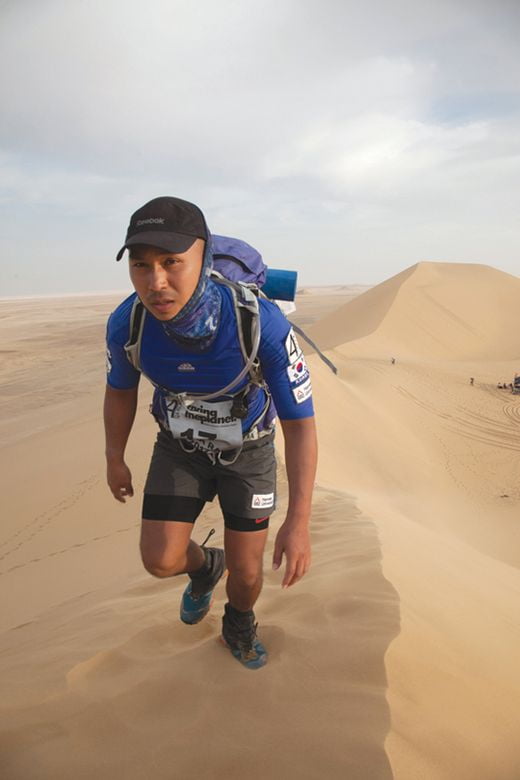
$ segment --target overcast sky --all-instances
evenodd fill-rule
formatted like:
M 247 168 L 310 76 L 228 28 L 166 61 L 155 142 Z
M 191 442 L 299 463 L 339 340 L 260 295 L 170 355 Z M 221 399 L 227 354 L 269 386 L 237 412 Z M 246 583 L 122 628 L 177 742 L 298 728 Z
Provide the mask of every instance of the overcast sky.
M 0 146 L 2 221 L 0 295 L 24 295 L 125 289 L 128 285 L 125 263 L 114 263 L 132 211 L 157 195 L 176 195 L 201 205 L 212 232 L 237 236 L 257 246 L 270 266 L 297 269 L 301 284 L 376 283 L 421 260 L 485 263 L 520 276 L 520 1 L 511 0 L 196 0 L 0 0 Z

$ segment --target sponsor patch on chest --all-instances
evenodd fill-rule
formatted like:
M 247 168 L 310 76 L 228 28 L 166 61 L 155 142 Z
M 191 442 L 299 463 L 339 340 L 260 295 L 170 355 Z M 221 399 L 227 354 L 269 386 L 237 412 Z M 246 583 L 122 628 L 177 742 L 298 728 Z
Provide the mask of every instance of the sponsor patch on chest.
M 274 503 L 274 492 L 267 494 L 253 494 L 252 498 L 251 507 L 254 508 L 269 508 L 273 507 Z
M 190 372 L 195 371 L 195 368 L 191 363 L 187 362 L 183 362 L 178 366 L 177 370 L 183 372 Z
M 309 377 L 305 382 L 292 390 L 295 399 L 298 404 L 302 403 L 308 399 L 312 394 L 312 390 L 311 381 Z

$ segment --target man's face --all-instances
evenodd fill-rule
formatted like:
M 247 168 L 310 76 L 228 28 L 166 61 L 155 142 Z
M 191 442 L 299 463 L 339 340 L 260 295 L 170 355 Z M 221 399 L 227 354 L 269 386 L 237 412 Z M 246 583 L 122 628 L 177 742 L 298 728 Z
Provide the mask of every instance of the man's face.
M 203 239 L 196 239 L 193 245 L 185 252 L 177 254 L 171 253 L 159 248 L 146 245 L 136 245 L 130 248 L 129 264 L 130 278 L 139 297 L 150 313 L 159 320 L 166 321 L 177 315 L 193 294 L 199 281 L 203 260 L 204 247 L 205 243 Z

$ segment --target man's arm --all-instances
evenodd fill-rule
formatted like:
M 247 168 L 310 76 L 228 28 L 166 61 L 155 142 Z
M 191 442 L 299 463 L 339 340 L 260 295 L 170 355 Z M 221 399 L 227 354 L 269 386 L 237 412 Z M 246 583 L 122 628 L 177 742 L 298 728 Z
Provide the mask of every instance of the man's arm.
M 317 439 L 314 417 L 293 420 L 280 420 L 285 440 L 285 457 L 289 488 L 289 501 L 286 519 L 279 530 L 276 538 L 273 559 L 273 568 L 277 569 L 281 565 L 283 553 L 286 558 L 286 570 L 281 587 L 289 587 L 303 577 L 310 567 L 311 555 L 309 528 L 311 505 L 317 462 Z
M 107 475 L 107 482 L 112 493 L 118 501 L 125 503 L 125 496 L 133 496 L 132 478 L 131 473 L 124 460 L 125 449 L 134 420 L 137 406 L 138 387 L 123 390 L 113 388 L 107 383 L 104 404 L 104 419 L 106 443 Z

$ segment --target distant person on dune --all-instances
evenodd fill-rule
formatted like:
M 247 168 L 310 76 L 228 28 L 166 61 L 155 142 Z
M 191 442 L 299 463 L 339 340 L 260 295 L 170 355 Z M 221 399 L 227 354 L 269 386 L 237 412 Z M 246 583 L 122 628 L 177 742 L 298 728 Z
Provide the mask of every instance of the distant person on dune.
M 474 377 L 470 377 L 470 385 L 474 385 Z
M 289 497 L 287 515 L 276 536 L 272 567 L 278 570 L 285 555 L 286 566 L 281 587 L 290 587 L 304 576 L 310 565 L 309 524 L 317 455 L 316 435 L 309 371 L 291 326 L 275 303 L 213 274 L 212 237 L 199 207 L 174 197 L 159 197 L 134 212 L 118 261 L 128 248 L 130 277 L 136 292 L 117 307 L 107 324 L 107 382 L 104 411 L 108 485 L 117 501 L 133 495 L 132 476 L 123 456 L 136 413 L 140 375 L 144 373 L 155 387 L 151 410 L 159 429 L 144 489 L 140 547 L 144 567 L 157 578 L 186 574 L 190 579 L 181 599 L 180 618 L 187 624 L 199 623 L 210 610 L 213 590 L 227 568 L 226 601 L 222 623 L 222 639 L 233 655 L 247 668 L 255 669 L 265 665 L 268 653 L 258 638 L 253 608 L 262 588 L 262 564 L 270 517 L 276 503 L 275 418 L 278 413 L 284 438 Z M 196 518 L 217 494 L 224 518 L 224 549 L 197 544 L 190 539 Z

